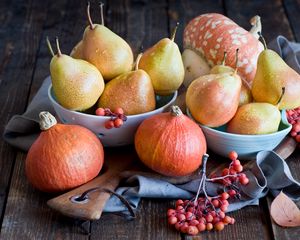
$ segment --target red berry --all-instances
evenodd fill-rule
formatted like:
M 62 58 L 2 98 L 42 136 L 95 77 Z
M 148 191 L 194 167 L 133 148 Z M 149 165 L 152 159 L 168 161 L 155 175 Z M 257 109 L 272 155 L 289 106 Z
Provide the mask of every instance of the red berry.
M 118 118 L 114 120 L 114 127 L 118 128 L 122 126 L 123 124 L 123 120 L 119 118 Z
M 232 163 L 233 166 L 237 166 L 241 165 L 240 161 L 238 160 L 233 160 Z
M 222 231 L 224 228 L 224 223 L 222 222 L 217 222 L 214 226 L 214 228 L 218 231 Z
M 197 226 L 197 227 L 200 233 L 201 232 L 206 230 L 206 224 L 202 223 L 199 223 Z
M 221 198 L 222 200 L 226 200 L 230 197 L 228 193 L 227 192 L 223 192 L 221 195 Z
M 124 110 L 121 108 L 119 107 L 115 109 L 114 112 L 115 113 L 119 115 L 120 115 L 124 114 Z
M 300 140 L 300 135 L 297 135 L 295 138 L 296 142 L 298 142 L 299 144 Z
M 292 129 L 296 132 L 300 132 L 300 123 L 297 123 L 293 125 Z
M 292 136 L 293 137 L 297 136 L 297 132 L 293 130 L 290 132 L 291 137 Z
M 177 223 L 178 221 L 178 219 L 174 216 L 170 216 L 168 219 L 168 223 L 171 225 L 173 225 Z
M 97 108 L 95 112 L 96 115 L 99 116 L 105 116 L 105 110 L 102 108 Z
M 234 165 L 234 170 L 239 173 L 243 171 L 243 166 L 241 165 L 236 165 L 235 167 Z
M 240 183 L 243 185 L 247 185 L 249 183 L 249 179 L 246 177 L 241 177 L 243 178 L 239 178 Z
M 234 224 L 235 223 L 235 219 L 233 218 L 231 218 L 231 220 L 230 224 Z
M 186 220 L 186 216 L 182 213 L 181 213 L 177 215 L 178 220 L 181 221 Z
M 227 216 L 225 216 L 223 220 L 224 223 L 227 224 L 231 223 L 231 217 Z
M 181 206 L 177 206 L 176 208 L 176 212 L 179 213 L 184 213 L 185 211 L 184 207 L 180 205 Z
M 185 215 L 186 219 L 191 220 L 194 214 L 191 212 L 186 212 Z
M 218 223 L 220 220 L 220 218 L 218 217 L 214 217 L 213 221 L 211 222 L 214 224 Z
M 188 212 L 194 213 L 195 209 L 194 207 L 188 207 L 187 209 L 187 213 Z
M 210 214 L 209 213 L 206 217 L 206 221 L 209 223 L 213 221 L 213 216 Z
M 189 226 L 186 231 L 187 234 L 191 235 L 195 235 L 199 233 L 199 231 L 197 227 L 195 226 Z
M 167 214 L 168 217 L 173 216 L 177 215 L 176 214 L 176 211 L 173 209 L 168 209 Z
M 219 200 L 215 199 L 212 201 L 212 205 L 213 203 L 214 207 L 218 208 L 216 207 L 219 207 L 220 203 Z
M 234 197 L 236 195 L 236 191 L 232 189 L 231 188 L 228 192 L 228 194 L 231 196 L 229 197 Z
M 207 223 L 206 225 L 206 229 L 209 231 L 213 229 L 213 224 L 211 223 Z
M 218 213 L 220 218 L 223 219 L 225 217 L 225 213 L 223 211 L 219 211 Z
M 189 225 L 194 226 L 198 225 L 199 223 L 199 221 L 195 219 L 191 220 L 189 223 Z
M 180 230 L 184 223 L 182 222 L 178 222 L 175 224 L 175 228 L 178 230 Z
M 229 204 L 228 200 L 222 200 L 222 205 L 227 206 L 229 206 Z
M 231 151 L 231 153 L 230 151 L 228 155 L 231 160 L 234 160 L 238 158 L 238 154 L 234 151 Z
M 113 120 L 109 120 L 105 122 L 105 127 L 106 129 L 110 129 L 114 127 L 114 121 Z
M 224 205 L 223 204 L 220 208 L 221 211 L 226 212 L 228 207 L 229 206 Z
M 218 216 L 217 215 L 217 213 L 215 211 L 211 211 L 210 214 L 214 217 Z
M 237 173 L 235 169 L 233 168 L 232 167 L 229 171 L 230 175 L 235 175 Z
M 180 205 L 183 205 L 183 200 L 179 199 L 178 199 L 175 204 L 176 206 L 176 207 Z
M 189 226 L 187 222 L 184 222 L 182 226 L 180 227 L 180 231 L 183 233 L 187 233 L 187 230 Z

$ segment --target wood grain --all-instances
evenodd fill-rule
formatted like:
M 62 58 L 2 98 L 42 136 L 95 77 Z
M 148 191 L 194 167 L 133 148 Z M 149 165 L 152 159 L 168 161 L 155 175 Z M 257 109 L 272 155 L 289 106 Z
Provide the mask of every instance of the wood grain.
M 282 5 L 282 1 L 278 0 L 267 0 L 263 1 L 257 0 L 248 1 L 238 0 L 225 0 L 224 2 L 225 4 L 226 14 L 232 19 L 247 30 L 251 28 L 249 21 L 253 16 L 257 15 L 261 16 L 262 26 L 262 32 L 267 42 L 268 42 L 275 38 L 279 34 L 283 35 L 292 41 L 294 38 L 287 17 L 285 13 Z
M 295 37 L 295 39 L 298 43 L 300 40 L 300 29 L 299 16 L 298 18 L 300 11 L 300 0 L 285 0 L 281 2 L 283 2 L 283 6 L 287 15 L 291 29 Z
M 43 22 L 46 17 L 46 13 L 43 9 L 47 1 L 43 3 L 36 1 L 15 1 L 0 1 L 0 8 L 1 12 L 0 39 L 0 101 L 1 106 L 0 113 L 0 131 L 2 136 L 5 126 L 8 121 L 13 115 L 22 113 L 25 109 L 27 101 L 28 93 L 32 79 L 33 71 L 33 67 L 36 62 L 36 52 L 38 48 L 43 26 Z M 3 215 L 10 183 L 11 175 L 16 155 L 16 150 L 3 141 L 0 141 L 0 222 L 2 222 Z

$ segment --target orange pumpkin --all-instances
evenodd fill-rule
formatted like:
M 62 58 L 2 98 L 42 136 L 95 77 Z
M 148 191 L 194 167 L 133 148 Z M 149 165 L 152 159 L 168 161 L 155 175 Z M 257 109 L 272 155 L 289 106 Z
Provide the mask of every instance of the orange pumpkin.
M 198 125 L 182 113 L 178 106 L 173 106 L 171 112 L 158 114 L 147 119 L 142 122 L 137 131 L 135 137 L 135 146 L 138 156 L 145 165 L 157 172 L 167 176 L 183 176 L 191 173 L 198 169 L 202 162 L 202 157 L 207 148 L 206 141 L 202 131 Z
M 102 144 L 96 136 L 89 130 L 83 127 L 76 125 L 71 125 L 57 124 L 55 119 L 49 112 L 40 112 L 40 122 L 41 130 L 43 130 L 31 147 L 27 155 L 25 167 L 27 177 L 30 183 L 39 190 L 46 192 L 57 192 L 67 190 L 76 187 L 89 181 L 98 175 L 102 167 L 104 159 L 104 153 Z
M 220 14 L 214 13 L 207 13 L 199 16 L 191 20 L 184 30 L 184 37 L 183 41 L 185 49 L 194 51 L 206 61 L 210 67 L 212 67 L 221 63 L 225 50 L 227 53 L 226 65 L 235 68 L 235 55 L 236 49 L 239 49 L 239 56 L 238 71 L 239 75 L 249 83 L 251 83 L 255 76 L 257 60 L 260 53 L 263 49 L 263 45 L 259 41 L 257 32 L 261 30 L 260 18 L 257 16 L 252 19 L 252 23 L 254 26 L 249 32 L 244 29 L 228 18 Z

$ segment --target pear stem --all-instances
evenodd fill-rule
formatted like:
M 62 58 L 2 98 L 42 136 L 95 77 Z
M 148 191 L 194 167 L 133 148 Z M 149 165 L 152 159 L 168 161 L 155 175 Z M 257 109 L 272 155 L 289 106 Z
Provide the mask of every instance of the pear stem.
M 87 16 L 91 31 L 92 30 L 95 28 L 90 15 L 90 2 L 88 2 L 87 5 Z
M 239 49 L 236 49 L 236 59 L 235 68 L 235 72 L 234 72 L 236 75 L 238 68 L 238 55 Z
M 57 54 L 59 58 L 62 54 L 60 49 L 58 37 L 56 37 L 56 41 L 57 53 Z
M 276 105 L 278 107 L 282 100 L 285 93 L 285 87 L 282 87 L 282 92 L 280 97 Z
M 105 26 L 104 25 L 104 16 L 103 11 L 104 13 L 103 9 L 104 7 L 104 3 L 102 2 L 99 3 L 100 9 L 101 23 L 101 25 Z
M 267 50 L 268 49 L 267 46 L 266 42 L 264 38 L 261 33 L 262 32 L 258 32 L 258 34 L 259 36 L 262 41 L 264 48 L 264 50 Z
M 174 41 L 176 34 L 179 24 L 179 22 L 177 22 L 175 27 L 172 33 L 171 37 L 171 41 Z
M 225 63 L 227 57 L 227 53 L 228 52 L 224 51 L 223 59 L 221 63 L 221 65 L 223 65 L 224 67 Z
M 55 56 L 53 49 L 49 40 L 48 35 L 46 38 L 47 45 L 50 52 L 53 58 L 54 54 Z
M 136 59 L 135 66 L 135 70 L 139 70 L 138 69 L 139 62 L 143 54 L 144 53 L 139 53 Z

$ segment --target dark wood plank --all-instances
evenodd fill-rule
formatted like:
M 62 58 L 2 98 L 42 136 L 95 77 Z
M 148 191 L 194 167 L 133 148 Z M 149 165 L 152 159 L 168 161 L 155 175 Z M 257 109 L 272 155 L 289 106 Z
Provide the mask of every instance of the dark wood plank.
M 291 240 L 298 239 L 300 235 L 300 227 L 288 228 L 281 227 L 278 225 L 271 219 L 272 226 L 273 231 L 275 240 L 280 240 L 284 239 L 287 240 Z M 286 160 L 286 161 L 290 168 L 292 174 L 294 178 L 298 181 L 300 181 L 300 170 L 299 172 L 300 166 L 300 151 L 296 149 L 296 152 L 290 157 Z M 267 197 L 268 207 L 270 208 L 272 202 L 274 198 L 270 196 Z M 297 205 L 300 209 L 300 201 L 299 201 L 295 203 L 297 204 Z M 268 216 L 271 218 L 270 215 Z
M 89 237 L 83 234 L 82 230 L 71 219 L 64 217 L 50 209 L 46 204 L 47 199 L 54 197 L 35 190 L 28 183 L 24 174 L 24 168 L 25 154 L 19 152 L 16 162 L 11 183 L 10 192 L 8 198 L 2 229 L 2 233 L 3 239 L 86 239 Z M 62 51 L 68 53 L 73 47 L 82 37 L 84 29 L 87 24 L 85 13 L 86 2 L 78 0 L 79 1 L 64 0 L 66 1 L 52 2 L 48 7 L 47 20 L 44 26 L 44 30 L 39 50 L 36 49 L 38 59 L 34 69 L 35 70 L 31 87 L 29 99 L 32 98 L 42 83 L 45 76 L 49 75 L 49 69 L 50 57 L 45 40 L 48 35 L 53 41 L 55 36 L 59 36 Z M 88 222 L 86 225 L 88 232 L 90 227 Z M 98 9 L 97 4 L 93 5 Z M 42 9 L 47 9 L 44 5 Z
M 300 0 L 284 0 L 283 3 L 290 25 L 296 40 L 298 43 L 300 40 L 300 25 L 299 21 L 300 5 Z
M 0 102 L 1 106 L 0 115 L 0 131 L 2 135 L 5 126 L 8 121 L 14 114 L 21 113 L 25 110 L 28 95 L 28 91 L 32 80 L 33 68 L 36 61 L 36 51 L 39 45 L 44 20 L 46 16 L 45 7 L 46 1 L 42 2 L 38 1 L 21 1 L 15 0 L 13 1 L 0 1 L 0 8 L 1 15 L 0 36 Z M 6 199 L 8 193 L 12 169 L 16 155 L 16 151 L 3 141 L 0 141 L 0 222 L 2 222 Z
M 184 28 L 188 23 L 191 20 L 201 14 L 207 13 L 211 12 L 224 13 L 223 5 L 221 0 L 214 1 L 206 0 L 200 2 L 196 0 L 187 1 L 181 0 L 169 0 L 168 8 L 169 22 L 169 32 L 172 32 L 177 22 L 181 23 L 178 28 L 176 37 L 175 41 L 179 46 L 182 51 L 183 36 L 183 32 Z
M 111 214 L 104 214 L 100 220 L 92 224 L 92 231 L 91 240 L 98 239 L 101 235 L 101 239 L 105 239 L 109 240 L 120 239 L 120 240 L 127 239 L 134 240 L 147 239 L 151 240 L 164 239 L 181 239 L 180 234 L 168 226 L 166 215 L 166 211 L 169 207 L 173 205 L 169 201 L 163 200 L 152 199 L 150 200 L 142 200 L 140 204 L 138 213 L 137 218 L 131 221 L 126 220 L 122 217 Z
M 270 41 L 278 35 L 280 34 L 283 35 L 292 41 L 294 39 L 287 17 L 285 14 L 284 9 L 282 5 L 282 1 L 278 0 L 269 0 L 263 1 L 257 0 L 253 1 L 231 0 L 225 0 L 225 7 L 227 15 L 233 20 L 237 23 L 243 27 L 248 30 L 251 28 L 249 21 L 253 16 L 257 15 L 261 16 L 262 26 L 262 32 L 267 42 Z

